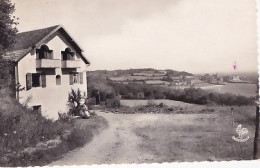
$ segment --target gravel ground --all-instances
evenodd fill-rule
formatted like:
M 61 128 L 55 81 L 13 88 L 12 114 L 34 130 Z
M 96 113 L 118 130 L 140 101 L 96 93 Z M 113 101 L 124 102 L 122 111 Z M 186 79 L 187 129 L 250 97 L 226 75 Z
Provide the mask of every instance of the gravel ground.
M 91 142 L 80 148 L 65 154 L 63 158 L 50 164 L 51 165 L 74 165 L 97 164 L 142 163 L 184 161 L 201 161 L 206 160 L 210 161 L 229 160 L 251 159 L 252 152 L 253 136 L 254 131 L 252 125 L 243 125 L 249 129 L 250 140 L 244 143 L 235 142 L 231 138 L 234 134 L 236 137 L 235 127 L 232 127 L 232 120 L 228 115 L 210 114 L 119 114 L 100 112 L 96 114 L 105 118 L 108 123 L 108 127 L 94 137 Z

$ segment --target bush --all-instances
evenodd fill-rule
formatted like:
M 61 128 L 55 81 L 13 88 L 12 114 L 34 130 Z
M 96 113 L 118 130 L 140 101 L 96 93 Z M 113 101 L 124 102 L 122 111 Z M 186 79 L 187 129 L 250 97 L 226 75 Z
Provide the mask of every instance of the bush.
M 92 139 L 93 134 L 90 130 L 86 129 L 87 130 L 79 129 L 73 129 L 73 130 L 69 136 L 68 135 L 67 141 L 69 145 L 70 146 L 68 146 L 70 150 L 74 149 L 78 147 L 82 146 L 88 142 Z M 90 136 L 85 136 L 88 135 Z
M 67 104 L 69 108 L 68 115 L 73 116 L 80 116 L 84 115 L 86 110 L 87 110 L 86 101 L 86 97 L 85 93 L 82 93 L 79 89 L 77 90 L 72 89 L 71 92 L 70 94 L 69 92 L 68 100 L 68 104 Z
M 59 115 L 58 120 L 59 121 L 66 123 L 72 123 L 72 117 L 66 113 L 58 113 L 58 117 Z
M 93 109 L 93 106 L 96 105 L 96 99 L 94 98 L 90 98 L 86 99 L 85 105 L 86 104 L 89 110 Z
M 107 99 L 105 105 L 107 106 L 105 107 L 112 108 L 119 108 L 120 106 L 120 99 L 118 97 L 114 97 L 116 98 Z
M 15 67 L 15 63 L 11 61 L 0 59 L 0 70 L 1 68 L 0 75 L 0 89 L 8 89 L 9 91 L 9 95 L 12 95 L 10 96 L 15 97 Z
M 189 88 L 182 90 L 167 88 L 159 86 L 154 86 L 142 84 L 124 84 L 114 83 L 110 85 L 115 89 L 117 93 L 121 95 L 123 99 L 167 99 L 186 102 L 188 103 L 199 104 L 203 105 L 204 104 L 230 105 L 250 105 L 254 104 L 254 98 L 249 98 L 244 96 L 231 94 L 229 93 L 222 94 L 214 92 L 210 93 L 202 89 L 198 88 Z
M 10 97 L 8 89 L 2 90 L 0 92 L 0 157 L 10 152 L 17 152 L 21 151 L 25 148 L 34 146 L 40 142 L 44 142 L 48 140 L 53 139 L 58 135 L 61 135 L 64 130 L 69 126 L 60 122 L 55 122 L 49 119 L 44 118 L 40 113 L 36 113 L 26 108 L 20 104 L 14 99 Z
M 100 86 L 98 90 L 100 97 L 101 102 L 106 100 L 111 101 L 117 96 L 115 95 L 120 95 L 122 99 L 167 99 L 186 102 L 188 103 L 199 104 L 203 105 L 204 104 L 228 105 L 250 105 L 254 104 L 254 98 L 250 98 L 243 96 L 235 95 L 227 93 L 226 94 L 222 94 L 214 92 L 210 93 L 206 91 L 199 88 L 189 88 L 182 90 L 174 89 L 166 87 L 159 86 L 155 86 L 143 84 L 135 84 L 133 83 L 129 84 L 115 83 L 107 79 L 102 78 L 102 81 L 100 81 L 98 86 Z M 96 90 L 92 89 L 96 87 L 93 82 L 90 88 L 89 86 L 89 90 L 91 94 L 91 97 L 95 97 Z M 100 84 L 103 82 L 105 84 Z

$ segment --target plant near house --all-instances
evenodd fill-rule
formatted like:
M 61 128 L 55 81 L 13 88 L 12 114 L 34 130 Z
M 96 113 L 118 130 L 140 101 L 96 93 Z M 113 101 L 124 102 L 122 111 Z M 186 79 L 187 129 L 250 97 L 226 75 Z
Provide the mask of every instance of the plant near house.
M 17 30 L 16 25 L 18 24 L 17 20 L 19 19 L 12 15 L 15 10 L 15 5 L 11 3 L 11 0 L 1 0 L 0 3 L 0 18 L 1 22 L 0 27 L 0 58 L 2 58 L 2 56 L 7 50 L 11 48 L 15 41 L 15 36 L 17 32 Z
M 8 165 L 9 163 L 3 161 L 1 156 L 5 156 L 11 159 L 19 156 L 15 155 L 20 152 L 25 148 L 31 147 L 36 145 L 37 143 L 42 142 L 53 139 L 58 135 L 62 134 L 65 128 L 66 130 L 67 125 L 59 122 L 54 122 L 51 120 L 45 118 L 38 113 L 36 113 L 28 109 L 23 106 L 15 99 L 9 96 L 11 91 L 7 89 L 0 89 L 0 166 Z M 13 160 L 9 162 L 15 164 Z
M 85 112 L 87 109 L 87 107 L 85 103 L 86 97 L 86 93 L 84 92 L 83 94 L 78 88 L 77 90 L 71 89 L 71 93 L 70 91 L 68 98 L 68 102 L 67 104 L 69 108 L 68 115 L 75 116 L 84 116 Z
M 72 117 L 70 116 L 66 113 L 58 112 L 58 117 L 59 115 L 58 120 L 59 121 L 60 121 L 64 123 L 73 123 Z
M 96 116 L 87 122 L 83 122 L 82 120 L 74 120 L 69 123 L 63 120 L 70 119 L 65 115 L 61 116 L 62 120 L 55 121 L 44 118 L 41 114 L 26 108 L 15 99 L 10 96 L 11 91 L 7 88 L 3 89 L 0 89 L 0 167 L 20 166 L 24 167 L 29 166 L 43 166 L 50 162 L 59 158 L 63 154 L 78 147 L 80 147 L 91 140 L 95 134 L 102 128 L 103 129 L 108 125 L 104 118 Z M 58 144 L 52 144 L 50 147 L 50 142 L 58 142 Z

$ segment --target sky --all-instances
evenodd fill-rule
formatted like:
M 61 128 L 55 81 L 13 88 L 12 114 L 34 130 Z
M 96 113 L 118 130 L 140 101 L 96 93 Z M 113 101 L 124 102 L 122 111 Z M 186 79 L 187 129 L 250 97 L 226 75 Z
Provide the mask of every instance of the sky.
M 54 0 L 12 0 L 16 6 L 15 16 L 19 18 L 18 30 L 21 32 L 61 24 L 71 34 L 73 38 L 83 49 L 85 54 L 91 63 L 88 70 L 106 70 L 137 68 L 145 68 L 170 69 L 195 73 L 213 73 L 234 72 L 233 66 L 236 62 L 238 72 L 257 72 L 257 47 L 256 0 L 162 0 Z

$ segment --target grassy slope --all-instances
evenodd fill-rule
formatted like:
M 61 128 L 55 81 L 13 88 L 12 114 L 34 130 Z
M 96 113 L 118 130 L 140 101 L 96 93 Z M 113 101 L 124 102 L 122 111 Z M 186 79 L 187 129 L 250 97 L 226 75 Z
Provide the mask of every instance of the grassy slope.
M 90 141 L 95 133 L 96 133 L 101 129 L 105 128 L 107 124 L 103 117 L 95 116 L 88 120 L 76 120 L 76 122 L 66 123 L 59 121 L 55 121 L 49 120 L 41 116 L 41 114 L 36 113 L 27 109 L 21 105 L 15 100 L 8 96 L 9 92 L 6 90 L 0 90 L 0 166 L 23 166 L 44 165 L 58 158 L 64 153 L 81 146 Z M 53 148 L 49 148 L 46 150 L 38 150 L 35 152 L 31 153 L 21 152 L 26 149 L 31 148 L 37 148 L 37 144 L 42 143 L 46 143 L 47 141 L 57 139 L 61 139 L 61 143 L 57 146 Z M 68 131 L 72 132 L 66 138 L 62 138 Z
M 76 148 L 84 146 L 85 144 L 90 142 L 95 134 L 99 133 L 99 132 L 107 127 L 107 121 L 102 117 L 96 115 L 87 120 L 85 119 L 81 119 L 75 120 L 75 121 L 71 135 L 58 146 L 54 149 L 46 151 L 40 151 L 35 153 L 28 158 L 28 160 L 33 160 L 33 163 L 26 163 L 26 166 L 30 165 L 31 166 L 43 166 L 61 158 L 63 154 L 64 154 Z

